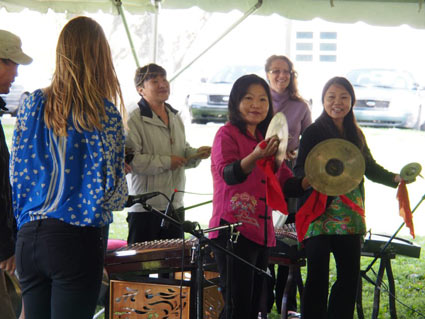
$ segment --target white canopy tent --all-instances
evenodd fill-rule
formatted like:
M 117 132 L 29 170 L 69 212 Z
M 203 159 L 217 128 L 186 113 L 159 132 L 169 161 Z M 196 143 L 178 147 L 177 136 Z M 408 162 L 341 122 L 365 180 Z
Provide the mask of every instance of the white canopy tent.
M 157 48 L 157 29 L 159 8 L 170 9 L 184 9 L 196 6 L 207 12 L 228 12 L 235 9 L 244 12 L 244 15 L 231 26 L 195 58 L 172 77 L 171 81 L 181 74 L 218 42 L 249 16 L 254 13 L 261 15 L 270 15 L 274 13 L 289 19 L 298 20 L 310 20 L 317 18 L 332 22 L 354 23 L 360 21 L 373 25 L 382 26 L 397 26 L 405 24 L 418 29 L 425 29 L 425 8 L 423 4 L 424 0 L 230 0 L 102 0 L 0 0 L 0 8 L 4 8 L 10 12 L 19 12 L 26 8 L 44 13 L 50 9 L 56 12 L 78 14 L 86 12 L 92 13 L 101 11 L 107 13 L 120 14 L 129 40 L 133 56 L 137 66 L 139 66 L 138 58 L 125 17 L 125 11 L 135 14 L 149 12 L 155 13 L 155 25 L 153 37 L 154 41 L 153 50 L 153 62 L 156 62 Z
M 362 21 L 372 25 L 395 26 L 406 24 L 416 28 L 425 28 L 425 9 L 423 5 L 424 0 L 261 0 L 261 6 L 255 14 L 269 15 L 276 13 L 289 19 L 302 20 L 309 20 L 318 17 L 328 21 L 352 23 Z M 164 9 L 181 9 L 196 6 L 206 11 L 225 12 L 235 9 L 245 12 L 255 4 L 255 0 L 133 0 L 53 0 L 49 1 L 43 0 L 0 0 L 0 6 L 11 12 L 21 11 L 25 8 L 42 12 L 52 9 L 56 12 L 65 12 L 76 13 L 101 11 L 112 13 L 117 13 L 116 4 L 122 2 L 122 6 L 130 13 L 140 13 L 149 11 L 154 13 L 159 2 Z

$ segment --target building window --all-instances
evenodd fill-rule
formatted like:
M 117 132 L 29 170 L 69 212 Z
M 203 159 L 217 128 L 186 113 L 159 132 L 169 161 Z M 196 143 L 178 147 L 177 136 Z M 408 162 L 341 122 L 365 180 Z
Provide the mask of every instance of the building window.
M 296 38 L 299 39 L 313 39 L 313 32 L 297 32 L 296 34 Z
M 297 54 L 296 57 L 296 61 L 305 62 L 309 62 L 313 61 L 313 55 L 307 55 Z
M 313 44 L 311 43 L 305 43 L 299 42 L 297 43 L 296 44 L 296 50 L 303 51 L 312 51 L 313 49 Z
M 336 51 L 337 47 L 337 44 L 335 43 L 320 43 L 320 51 Z
M 303 31 L 296 31 L 295 36 L 296 36 L 295 49 L 295 60 L 299 62 L 337 62 L 337 32 Z
M 335 40 L 337 39 L 337 32 L 320 32 L 320 39 Z
M 320 55 L 320 62 L 336 62 L 336 55 Z

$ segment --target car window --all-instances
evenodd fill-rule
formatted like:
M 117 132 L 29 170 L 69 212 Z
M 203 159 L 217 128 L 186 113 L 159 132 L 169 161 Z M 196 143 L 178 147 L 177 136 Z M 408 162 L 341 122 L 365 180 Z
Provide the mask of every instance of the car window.
M 413 77 L 408 72 L 393 70 L 371 69 L 361 69 L 349 72 L 347 76 L 348 80 L 355 86 L 371 87 L 375 87 L 395 89 L 402 89 L 411 90 L 416 88 L 415 81 Z

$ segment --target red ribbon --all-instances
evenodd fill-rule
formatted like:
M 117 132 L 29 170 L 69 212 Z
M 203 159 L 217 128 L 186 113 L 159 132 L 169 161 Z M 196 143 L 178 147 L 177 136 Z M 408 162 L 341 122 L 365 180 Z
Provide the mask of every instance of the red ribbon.
M 312 193 L 304 204 L 296 214 L 296 229 L 299 242 L 302 242 L 304 238 L 310 224 L 314 220 L 318 217 L 323 214 L 326 208 L 327 196 L 314 190 Z
M 298 239 L 299 242 L 302 242 L 304 238 L 310 224 L 313 221 L 324 213 L 326 209 L 326 205 L 328 196 L 317 191 L 313 190 L 312 194 L 310 195 L 308 199 L 296 214 L 296 227 Z M 350 200 L 346 195 L 339 195 L 341 201 L 357 213 L 362 216 L 364 216 L 364 209 L 359 206 L 355 203 Z
M 261 169 L 266 176 L 266 202 L 268 206 L 275 210 L 279 210 L 282 214 L 288 215 L 288 211 L 286 201 L 283 194 L 279 181 L 274 173 L 275 156 L 264 158 L 256 161 L 257 166 Z
M 406 183 L 403 179 L 399 185 L 397 192 L 397 198 L 399 202 L 399 215 L 403 218 L 406 225 L 410 230 L 410 234 L 411 234 L 413 238 L 415 238 L 413 220 L 412 212 L 411 211 L 410 204 Z
M 349 207 L 352 210 L 359 214 L 359 215 L 364 217 L 365 215 L 364 209 L 352 201 L 345 195 L 341 195 L 339 196 L 343 203 Z

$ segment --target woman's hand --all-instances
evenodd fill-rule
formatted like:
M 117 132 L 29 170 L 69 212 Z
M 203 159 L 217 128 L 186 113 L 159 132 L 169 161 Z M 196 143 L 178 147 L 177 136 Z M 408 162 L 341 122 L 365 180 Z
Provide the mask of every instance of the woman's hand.
M 306 190 L 311 187 L 311 185 L 307 178 L 308 177 L 304 177 L 302 180 L 301 185 L 304 191 L 305 190 Z
M 269 138 L 264 140 L 258 144 L 257 145 L 252 153 L 254 157 L 256 160 L 267 157 L 272 156 L 276 153 L 279 145 L 279 140 L 277 136 L 273 136 Z
M 14 271 L 15 273 L 16 266 L 15 259 L 15 255 L 12 256 L 5 260 L 0 262 L 0 270 L 6 271 L 10 274 L 13 275 Z
M 202 146 L 197 149 L 197 153 L 196 154 L 198 159 L 205 159 L 209 157 L 211 153 L 211 147 L 209 146 Z
M 288 160 L 292 160 L 296 159 L 298 152 L 298 150 L 293 150 L 291 151 L 287 151 L 286 154 L 286 159 Z
M 173 170 L 174 170 L 183 166 L 186 165 L 187 159 L 186 159 L 183 157 L 178 156 L 174 155 L 172 155 L 170 156 L 171 160 L 171 164 L 170 169 Z
M 257 160 L 274 155 L 278 148 L 279 142 L 278 137 L 274 136 L 262 141 L 256 145 L 255 149 L 247 156 L 241 160 L 241 166 L 242 170 L 245 174 L 249 174 L 255 166 Z
M 128 164 L 126 163 L 128 162 L 124 162 L 124 167 L 125 173 L 126 175 L 132 172 L 132 167 Z
M 398 174 L 397 173 L 394 177 L 394 182 L 399 183 L 402 181 L 401 176 Z

